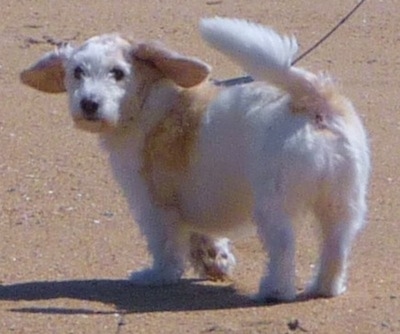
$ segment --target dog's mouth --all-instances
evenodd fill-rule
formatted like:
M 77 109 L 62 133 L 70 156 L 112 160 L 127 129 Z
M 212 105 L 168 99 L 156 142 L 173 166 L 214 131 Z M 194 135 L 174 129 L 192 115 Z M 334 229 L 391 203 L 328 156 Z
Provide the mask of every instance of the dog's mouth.
M 92 116 L 88 117 L 84 116 L 86 117 L 78 117 L 74 118 L 74 123 L 75 127 L 81 130 L 93 133 L 103 133 L 112 131 L 115 127 L 113 124 L 111 124 L 105 120 L 97 116 Z
M 101 123 L 101 120 L 98 114 L 84 114 L 82 118 L 83 119 L 86 121 L 91 122 L 96 122 L 100 121 Z

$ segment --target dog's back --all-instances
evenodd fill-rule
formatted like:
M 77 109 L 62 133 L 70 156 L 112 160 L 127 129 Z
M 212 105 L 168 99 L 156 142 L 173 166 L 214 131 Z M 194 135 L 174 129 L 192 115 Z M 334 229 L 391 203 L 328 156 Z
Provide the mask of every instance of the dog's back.
M 305 156 L 309 151 L 311 163 L 319 159 L 320 179 L 328 179 L 334 176 L 333 169 L 349 169 L 337 161 L 333 162 L 334 156 L 342 155 L 342 164 L 359 164 L 363 166 L 356 174 L 360 174 L 360 184 L 366 185 L 369 172 L 369 156 L 367 138 L 364 128 L 352 104 L 339 90 L 333 79 L 326 75 L 317 75 L 292 66 L 292 60 L 298 49 L 297 43 L 294 37 L 281 36 L 269 28 L 242 20 L 234 19 L 214 18 L 201 20 L 200 28 L 202 36 L 208 43 L 234 60 L 257 81 L 266 82 L 280 90 L 281 94 L 275 93 L 271 87 L 264 88 L 265 94 L 274 95 L 263 99 L 269 104 L 260 112 L 253 112 L 251 123 L 255 125 L 250 131 L 256 133 L 263 123 L 267 128 L 260 130 L 264 135 L 264 150 L 268 159 L 265 169 L 269 169 L 274 150 L 273 145 L 285 145 L 278 150 L 287 149 L 286 154 L 290 154 L 288 142 L 291 136 L 297 136 L 297 144 L 293 146 L 293 160 L 298 149 Z M 257 94 L 252 87 L 239 99 L 240 93 L 234 93 L 236 102 L 232 104 L 231 109 L 237 109 L 240 103 L 249 103 L 249 107 L 241 106 L 243 110 L 255 108 L 251 105 L 257 104 Z M 296 133 L 295 125 L 305 131 L 302 136 Z M 274 110 L 271 115 L 266 115 L 270 110 Z M 303 167 L 307 169 L 307 163 Z M 292 129 L 287 128 L 291 125 Z
M 280 90 L 280 93 L 269 86 L 263 88 L 256 84 L 247 88 L 243 86 L 229 89 L 235 91 L 227 101 L 234 101 L 230 104 L 225 102 L 225 109 L 231 109 L 231 118 L 235 117 L 235 110 L 240 109 L 245 113 L 250 109 L 258 109 L 260 112 L 253 112 L 248 122 L 254 125 L 249 131 L 255 135 L 258 131 L 264 135 L 264 151 L 268 157 L 263 168 L 268 169 L 275 163 L 271 161 L 275 149 L 271 146 L 285 145 L 289 155 L 289 146 L 290 136 L 297 136 L 297 144 L 292 146 L 294 155 L 298 149 L 304 155 L 309 151 L 311 163 L 318 159 L 318 152 L 321 152 L 319 168 L 321 168 L 320 178 L 328 179 L 335 176 L 326 174 L 333 171 L 329 169 L 330 159 L 336 155 L 343 155 L 343 163 L 360 163 L 363 167 L 361 184 L 366 184 L 369 171 L 369 155 L 366 134 L 361 122 L 349 100 L 340 93 L 333 79 L 325 75 L 316 75 L 290 65 L 298 49 L 297 43 L 294 37 L 281 36 L 271 29 L 247 21 L 236 19 L 214 18 L 201 20 L 200 30 L 203 37 L 209 44 L 230 57 L 258 81 L 264 81 Z M 262 103 L 266 104 L 264 108 L 253 106 Z M 296 134 L 296 125 L 300 131 Z M 300 134 L 302 128 L 304 132 L 302 137 Z M 285 148 L 279 147 L 279 153 Z M 341 146 L 345 141 L 348 145 Z M 307 170 L 307 163 L 303 167 Z
M 320 127 L 335 114 L 345 117 L 348 123 L 359 121 L 354 117 L 355 113 L 351 104 L 346 98 L 339 93 L 333 79 L 325 75 L 317 75 L 292 66 L 293 58 L 298 50 L 297 40 L 293 37 L 281 36 L 273 30 L 266 27 L 242 20 L 236 19 L 215 18 L 211 19 L 203 19 L 199 27 L 203 38 L 212 46 L 228 56 L 237 63 L 257 81 L 264 81 L 290 94 L 293 112 L 304 112 L 313 116 Z

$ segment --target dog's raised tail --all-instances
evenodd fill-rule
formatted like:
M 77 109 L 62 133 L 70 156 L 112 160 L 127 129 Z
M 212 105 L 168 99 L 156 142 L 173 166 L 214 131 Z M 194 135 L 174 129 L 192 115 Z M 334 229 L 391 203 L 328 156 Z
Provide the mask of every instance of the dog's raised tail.
M 292 67 L 292 62 L 294 57 L 298 50 L 297 40 L 293 37 L 281 36 L 273 30 L 264 26 L 249 22 L 245 20 L 216 17 L 210 18 L 202 19 L 200 23 L 200 31 L 203 38 L 213 47 L 228 56 L 237 63 L 256 80 L 266 81 L 282 89 L 290 94 L 294 100 L 299 99 L 305 96 L 309 97 L 317 93 L 313 83 L 315 77 L 311 74 Z

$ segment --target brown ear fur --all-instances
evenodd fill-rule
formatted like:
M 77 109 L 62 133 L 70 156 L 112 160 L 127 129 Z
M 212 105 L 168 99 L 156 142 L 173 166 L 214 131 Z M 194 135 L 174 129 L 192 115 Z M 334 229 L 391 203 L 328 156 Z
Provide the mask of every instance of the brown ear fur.
M 135 46 L 133 52 L 133 56 L 138 59 L 151 62 L 156 67 L 168 78 L 174 81 L 179 86 L 187 88 L 192 87 L 204 81 L 208 76 L 211 70 L 210 66 L 197 58 L 184 56 L 165 48 L 162 44 L 155 42 L 149 42 L 145 43 L 141 43 Z
M 65 71 L 63 65 L 61 56 L 59 51 L 54 51 L 46 54 L 41 58 L 37 62 L 27 69 L 21 72 L 20 79 L 22 83 L 38 90 L 49 93 L 59 93 L 67 91 L 64 84 Z

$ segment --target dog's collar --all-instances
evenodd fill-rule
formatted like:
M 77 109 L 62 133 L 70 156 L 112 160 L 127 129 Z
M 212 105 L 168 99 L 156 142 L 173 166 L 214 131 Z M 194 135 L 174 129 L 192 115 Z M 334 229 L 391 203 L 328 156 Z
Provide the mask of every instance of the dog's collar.
M 217 86 L 229 87 L 237 85 L 246 84 L 254 81 L 254 79 L 250 76 L 241 76 L 243 77 L 238 77 L 230 79 L 222 80 L 218 80 L 212 79 L 213 84 Z

